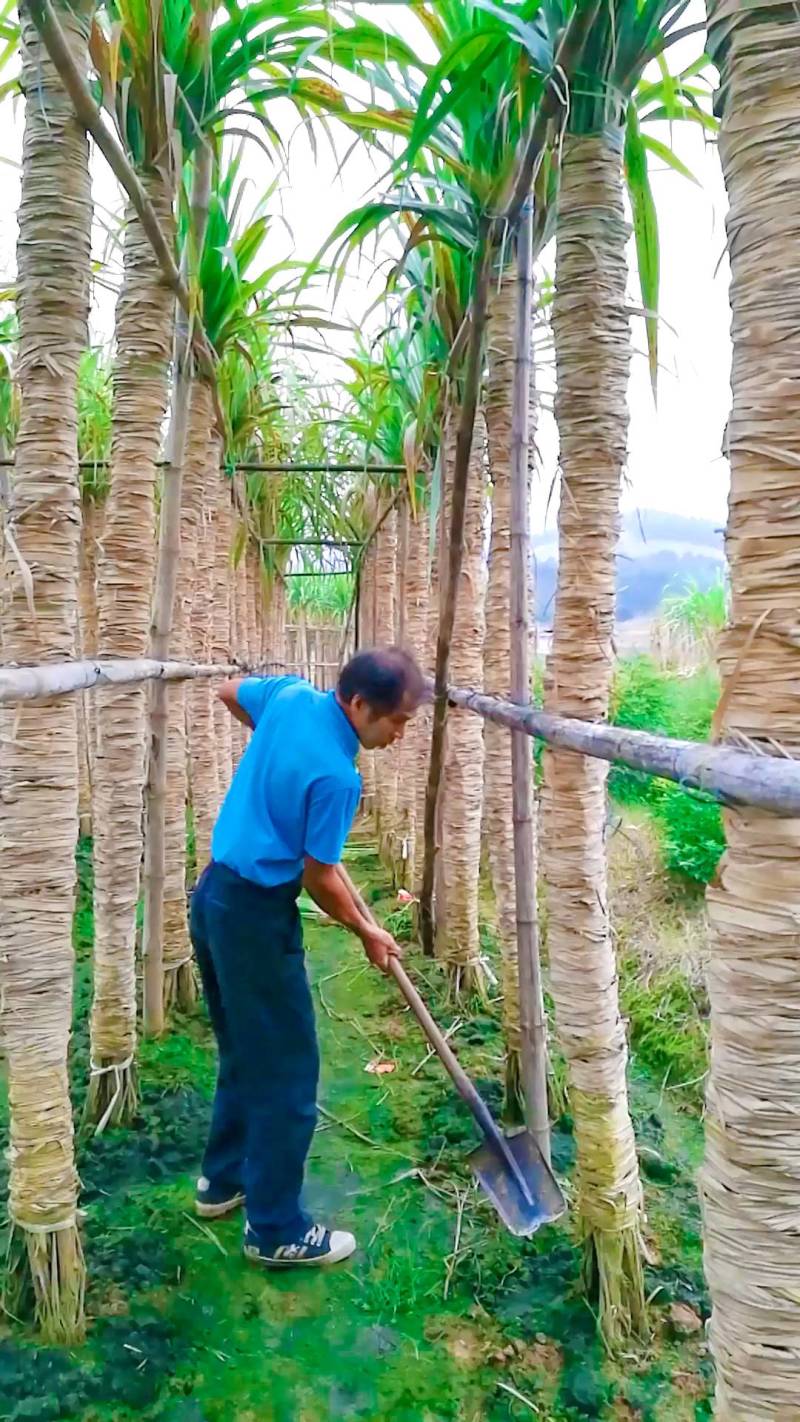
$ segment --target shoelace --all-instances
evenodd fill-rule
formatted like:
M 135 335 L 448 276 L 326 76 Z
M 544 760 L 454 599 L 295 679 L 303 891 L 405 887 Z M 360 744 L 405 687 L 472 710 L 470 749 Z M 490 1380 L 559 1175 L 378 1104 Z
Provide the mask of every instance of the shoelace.
M 320 1247 L 323 1245 L 326 1232 L 325 1228 L 320 1225 L 313 1225 L 306 1234 L 303 1242 L 307 1245 L 315 1247 Z

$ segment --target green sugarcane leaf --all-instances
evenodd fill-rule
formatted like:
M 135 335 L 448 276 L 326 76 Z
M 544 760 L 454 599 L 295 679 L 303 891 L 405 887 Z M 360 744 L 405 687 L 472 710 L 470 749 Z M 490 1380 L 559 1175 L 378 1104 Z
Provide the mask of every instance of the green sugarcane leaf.
M 640 288 L 645 317 L 649 370 L 654 399 L 657 399 L 658 350 L 658 312 L 660 277 L 660 253 L 657 214 L 649 179 L 646 150 L 642 139 L 635 104 L 628 103 L 624 153 L 624 169 L 632 212 Z

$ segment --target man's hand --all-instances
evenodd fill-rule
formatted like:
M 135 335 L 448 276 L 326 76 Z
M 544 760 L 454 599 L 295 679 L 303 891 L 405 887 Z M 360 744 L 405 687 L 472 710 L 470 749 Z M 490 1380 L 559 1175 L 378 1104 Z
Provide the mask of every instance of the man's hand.
M 367 957 L 372 964 L 384 973 L 388 973 L 391 957 L 402 958 L 402 950 L 390 933 L 377 925 L 372 925 L 368 933 L 362 933 L 362 940 Z
M 324 865 L 308 856 L 305 860 L 304 885 L 314 901 L 332 919 L 353 932 L 361 939 L 370 962 L 384 972 L 388 970 L 390 956 L 402 956 L 400 947 L 391 935 L 377 924 L 341 865 Z

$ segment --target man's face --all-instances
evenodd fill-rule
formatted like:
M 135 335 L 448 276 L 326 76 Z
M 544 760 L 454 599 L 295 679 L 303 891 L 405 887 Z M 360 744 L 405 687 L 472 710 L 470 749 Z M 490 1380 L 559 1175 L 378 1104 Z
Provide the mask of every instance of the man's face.
M 362 746 L 368 750 L 387 748 L 401 740 L 409 723 L 417 710 L 417 705 L 405 698 L 401 706 L 392 712 L 380 713 L 360 696 L 356 694 L 347 706 L 351 722 L 357 733 Z

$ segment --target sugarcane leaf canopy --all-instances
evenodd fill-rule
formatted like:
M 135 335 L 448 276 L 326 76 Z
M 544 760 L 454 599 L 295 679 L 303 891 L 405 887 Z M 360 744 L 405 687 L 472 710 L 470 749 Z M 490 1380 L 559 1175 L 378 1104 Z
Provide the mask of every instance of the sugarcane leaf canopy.
M 688 0 L 605 0 L 599 6 L 570 89 L 567 132 L 580 136 L 605 136 L 609 142 L 620 146 L 633 223 L 639 284 L 646 331 L 650 377 L 655 395 L 658 369 L 658 316 L 660 285 L 660 251 L 657 212 L 650 182 L 649 160 L 654 156 L 688 179 L 693 175 L 667 145 L 647 133 L 647 126 L 657 122 L 687 121 L 700 124 L 706 132 L 714 132 L 716 125 L 711 112 L 711 91 L 706 76 L 708 62 L 701 52 L 684 70 L 671 73 L 665 56 L 673 44 L 697 28 L 679 28 Z M 554 54 L 558 39 L 575 8 L 575 0 L 548 0 L 539 13 Z M 657 70 L 653 79 L 642 78 L 649 65 Z

